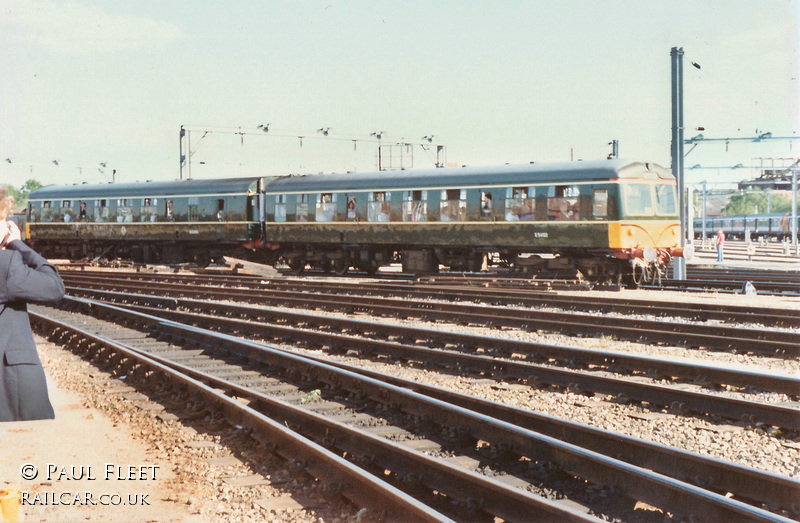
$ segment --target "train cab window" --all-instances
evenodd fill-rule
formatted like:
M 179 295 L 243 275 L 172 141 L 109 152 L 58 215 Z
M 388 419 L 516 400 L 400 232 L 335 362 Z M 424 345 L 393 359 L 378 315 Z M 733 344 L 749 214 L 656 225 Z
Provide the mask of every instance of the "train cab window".
M 446 222 L 449 221 L 464 221 L 466 218 L 466 211 L 467 207 L 466 202 L 466 189 L 451 189 L 449 190 L 442 190 L 441 194 L 440 209 L 440 221 Z
M 155 198 L 144 198 L 141 200 L 140 213 L 140 222 L 154 222 L 156 219 L 156 208 L 157 202 Z
M 109 208 L 107 204 L 107 200 L 103 199 L 95 199 L 94 216 L 94 221 L 99 222 L 109 222 Z
M 32 202 L 28 202 L 28 207 L 27 220 L 30 222 L 34 222 L 36 221 L 35 216 L 35 212 L 34 207 Z
M 534 210 L 535 206 L 534 195 L 534 187 L 508 187 L 506 191 L 505 208 L 504 212 L 506 221 L 530 221 L 534 220 Z
M 406 191 L 404 194 L 404 198 L 402 204 L 402 211 L 403 221 L 426 221 L 427 217 L 427 191 L 421 190 L 417 190 L 415 191 Z
M 127 199 L 117 199 L 117 215 L 116 220 L 118 223 L 129 222 L 133 222 L 133 209 L 130 205 L 131 201 Z
M 315 220 L 318 222 L 331 222 L 335 220 L 336 200 L 337 195 L 334 193 L 321 193 L 317 197 Z
M 187 204 L 187 221 L 191 222 L 195 222 L 199 221 L 199 197 L 189 197 Z
M 627 184 L 623 186 L 625 214 L 629 216 L 651 216 L 654 214 L 653 205 L 651 194 L 651 186 L 646 184 Z
M 225 200 L 223 199 L 217 199 L 217 206 L 216 219 L 219 221 L 223 221 L 225 218 Z M 285 217 L 284 220 L 285 222 Z
M 677 214 L 676 195 L 676 190 L 675 186 L 665 184 L 655 185 L 656 214 L 662 216 L 672 216 Z
M 580 190 L 578 186 L 556 186 L 548 188 L 548 198 L 547 203 L 548 215 L 548 219 L 554 221 L 574 221 L 580 219 L 579 200 Z
M 367 213 L 367 220 L 371 222 L 386 222 L 390 221 L 391 211 L 391 206 L 390 202 L 391 198 L 391 194 L 383 191 L 373 192 L 368 194 Z
M 274 222 L 286 222 L 286 195 L 275 195 L 275 215 Z
M 308 212 L 309 194 L 299 194 L 296 198 L 296 222 L 308 222 Z
M 605 189 L 595 189 L 593 194 L 592 215 L 594 219 L 605 219 L 608 215 L 608 191 Z

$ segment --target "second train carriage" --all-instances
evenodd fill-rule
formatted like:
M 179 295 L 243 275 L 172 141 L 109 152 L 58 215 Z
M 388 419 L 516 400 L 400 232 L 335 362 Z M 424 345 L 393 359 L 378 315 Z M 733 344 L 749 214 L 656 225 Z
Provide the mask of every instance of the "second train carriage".
M 457 270 L 479 270 L 489 253 L 498 253 L 504 263 L 519 268 L 578 269 L 591 279 L 629 279 L 638 283 L 661 272 L 672 256 L 681 255 L 675 179 L 667 170 L 649 163 L 619 160 L 557 164 L 461 168 L 232 179 L 50 187 L 31 193 L 28 212 L 28 236 L 45 255 L 75 258 L 126 257 L 137 261 L 166 263 L 193 260 L 202 264 L 226 254 L 274 263 L 283 260 L 298 273 L 308 265 L 343 273 L 352 267 L 371 272 L 388 263 L 400 261 L 408 272 L 435 272 L 441 264 Z

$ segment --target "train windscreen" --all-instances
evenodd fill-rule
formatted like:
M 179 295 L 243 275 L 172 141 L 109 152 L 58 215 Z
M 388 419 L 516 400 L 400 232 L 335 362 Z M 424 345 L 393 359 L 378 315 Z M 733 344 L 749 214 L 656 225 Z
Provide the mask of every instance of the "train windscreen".
M 675 186 L 665 184 L 655 185 L 656 214 L 660 216 L 677 216 L 676 193 Z

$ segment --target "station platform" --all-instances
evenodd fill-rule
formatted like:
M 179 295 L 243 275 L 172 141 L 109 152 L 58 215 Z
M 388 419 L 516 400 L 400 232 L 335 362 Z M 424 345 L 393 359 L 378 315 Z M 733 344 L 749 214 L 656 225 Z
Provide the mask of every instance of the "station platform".
M 128 522 L 202 522 L 208 520 L 193 512 L 187 504 L 177 502 L 180 480 L 173 471 L 176 466 L 156 449 L 136 438 L 128 425 L 114 422 L 97 409 L 91 408 L 81 396 L 57 385 L 51 378 L 53 372 L 45 363 L 50 398 L 56 413 L 55 420 L 28 421 L 0 423 L 0 488 L 20 489 L 20 521 L 31 522 L 123 521 Z M 48 343 L 42 339 L 36 339 L 43 360 L 47 360 Z

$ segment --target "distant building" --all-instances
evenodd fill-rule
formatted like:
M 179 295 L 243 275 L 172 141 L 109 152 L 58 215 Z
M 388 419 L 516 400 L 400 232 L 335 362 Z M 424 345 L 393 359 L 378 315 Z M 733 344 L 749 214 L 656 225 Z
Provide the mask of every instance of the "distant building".
M 769 159 L 773 165 L 766 167 L 761 167 L 761 175 L 757 178 L 750 180 L 744 180 L 738 183 L 739 190 L 754 189 L 791 191 L 792 176 L 789 168 L 800 160 L 792 158 L 779 158 L 777 159 Z M 780 164 L 785 164 L 778 167 L 774 165 L 776 161 Z

